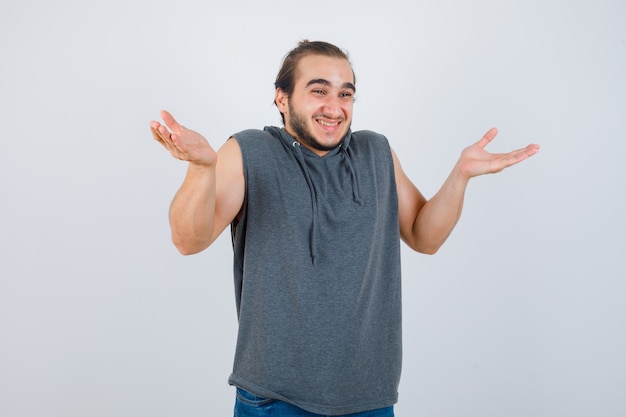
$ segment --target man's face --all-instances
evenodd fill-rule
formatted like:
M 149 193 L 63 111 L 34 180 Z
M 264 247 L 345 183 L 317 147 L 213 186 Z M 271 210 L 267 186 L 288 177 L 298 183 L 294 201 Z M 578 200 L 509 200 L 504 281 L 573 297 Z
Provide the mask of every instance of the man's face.
M 277 91 L 276 101 L 280 111 L 285 115 L 285 129 L 303 145 L 319 155 L 323 155 L 338 145 L 346 134 L 351 125 L 355 89 L 352 68 L 347 60 L 319 55 L 310 55 L 302 58 L 297 67 L 297 77 L 292 95 L 288 98 L 282 90 Z

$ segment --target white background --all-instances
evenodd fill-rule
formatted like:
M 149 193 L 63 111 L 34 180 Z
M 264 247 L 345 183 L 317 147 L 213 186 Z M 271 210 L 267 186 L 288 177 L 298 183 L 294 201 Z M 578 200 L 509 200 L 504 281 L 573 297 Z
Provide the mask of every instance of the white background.
M 375 129 L 388 137 L 411 178 L 427 197 L 435 193 L 463 149 L 495 125 L 501 132 L 488 149 L 504 152 L 536 141 L 543 147 L 537 156 L 500 174 L 474 179 L 468 191 L 464 216 L 449 241 L 435 257 L 403 251 L 405 354 L 397 416 L 524 416 L 626 416 L 625 200 L 624 171 L 626 112 L 626 6 L 622 0 L 464 1 L 189 1 L 131 0 L 87 1 L 3 0 L 0 11 L 0 415 L 8 417 L 130 416 L 231 416 L 235 393 L 226 383 L 232 363 L 236 326 L 228 232 L 204 253 L 186 258 L 178 254 L 169 239 L 167 208 L 184 175 L 185 164 L 171 158 L 150 136 L 148 125 L 166 107 L 184 124 L 205 134 L 217 148 L 235 131 L 281 123 L 273 105 L 273 83 L 282 56 L 302 38 L 330 41 L 348 50 L 356 72 L 358 89 L 353 129 Z

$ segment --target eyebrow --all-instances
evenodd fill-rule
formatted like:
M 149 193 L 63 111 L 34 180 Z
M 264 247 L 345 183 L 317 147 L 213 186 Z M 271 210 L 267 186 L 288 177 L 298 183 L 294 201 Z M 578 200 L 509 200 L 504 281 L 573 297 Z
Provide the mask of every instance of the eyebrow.
M 311 85 L 316 84 L 321 84 L 326 86 L 330 86 L 332 85 L 328 80 L 322 79 L 311 79 L 306 85 L 307 88 Z M 342 88 L 345 88 L 350 89 L 355 92 L 356 92 L 356 88 L 354 84 L 349 82 L 347 82 L 342 85 Z

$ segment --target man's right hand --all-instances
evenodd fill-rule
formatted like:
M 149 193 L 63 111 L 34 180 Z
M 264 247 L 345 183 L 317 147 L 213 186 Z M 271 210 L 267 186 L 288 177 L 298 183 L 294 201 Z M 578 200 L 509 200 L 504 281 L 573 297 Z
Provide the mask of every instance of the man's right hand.
M 190 162 L 192 164 L 210 167 L 215 167 L 217 160 L 217 154 L 206 139 L 200 134 L 194 131 L 190 130 L 179 124 L 169 112 L 162 110 L 160 114 L 166 126 L 161 125 L 158 121 L 151 121 L 150 126 L 153 137 L 167 149 L 174 158 Z

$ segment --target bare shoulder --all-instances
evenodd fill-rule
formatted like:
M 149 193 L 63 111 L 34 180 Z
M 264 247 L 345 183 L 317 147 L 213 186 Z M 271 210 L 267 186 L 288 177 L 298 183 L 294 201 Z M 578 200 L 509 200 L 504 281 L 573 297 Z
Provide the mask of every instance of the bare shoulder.
M 393 161 L 395 175 L 396 177 L 396 181 L 402 180 L 403 179 L 401 178 L 406 176 L 403 170 L 399 159 L 396 153 L 393 148 L 392 149 L 390 145 L 390 149 Z
M 217 179 L 216 177 L 218 187 L 223 183 L 228 187 L 236 187 L 240 181 L 243 187 L 243 162 L 241 149 L 236 139 L 232 137 L 225 142 L 219 150 L 216 168 Z
M 231 137 L 219 148 L 216 169 L 216 204 L 215 211 L 216 225 L 219 233 L 239 215 L 243 204 L 245 193 L 245 184 L 241 149 L 237 141 Z
M 403 241 L 409 245 L 409 247 L 416 248 L 413 236 L 414 225 L 419 212 L 426 202 L 424 197 L 406 174 L 401 165 L 398 156 L 392 148 L 391 150 L 393 159 L 397 193 L 398 197 L 398 212 L 400 232 Z
M 237 162 L 241 163 L 242 158 L 241 149 L 237 141 L 234 137 L 230 137 L 221 147 L 218 151 L 218 164 L 220 159 L 224 159 L 224 162 Z
M 223 181 L 229 182 L 243 180 L 243 164 L 241 148 L 235 138 L 231 137 L 226 141 L 218 151 L 217 156 L 218 155 L 216 169 L 218 185 Z M 232 186 L 233 184 L 228 184 Z

